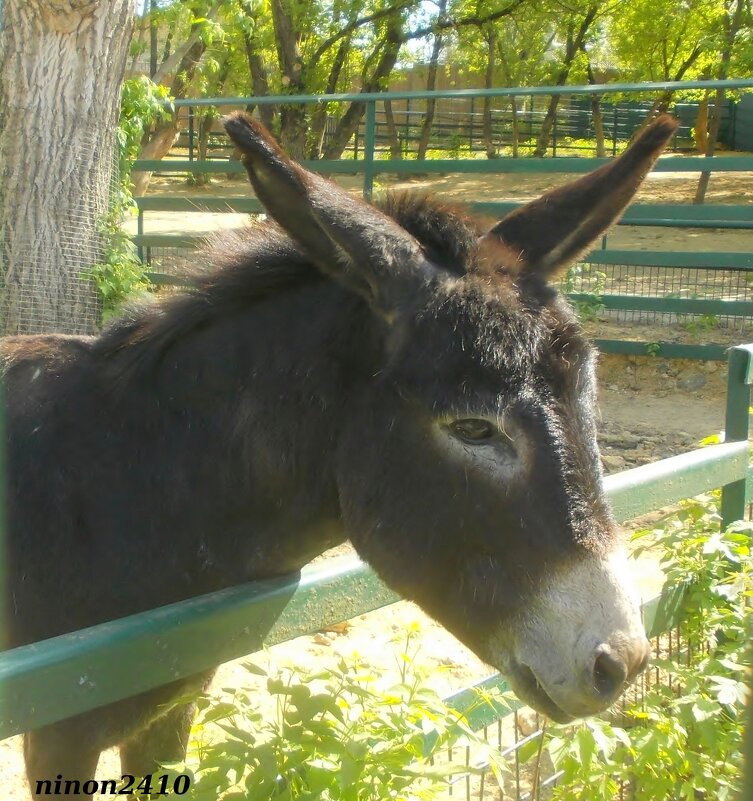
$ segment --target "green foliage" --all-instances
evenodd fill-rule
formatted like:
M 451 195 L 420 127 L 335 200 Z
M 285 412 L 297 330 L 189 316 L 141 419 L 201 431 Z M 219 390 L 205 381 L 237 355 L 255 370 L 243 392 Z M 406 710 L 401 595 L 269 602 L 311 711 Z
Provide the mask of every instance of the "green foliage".
M 555 767 L 564 772 L 554 798 L 610 801 L 616 797 L 621 783 L 629 783 L 634 801 L 661 801 L 665 799 L 733 799 L 740 786 L 744 708 L 746 696 L 745 674 L 750 664 L 749 645 L 753 631 L 750 599 L 753 589 L 752 524 L 739 522 L 722 534 L 719 530 L 718 504 L 716 495 L 684 503 L 679 514 L 657 529 L 636 533 L 637 551 L 651 550 L 658 553 L 666 578 L 666 587 L 685 587 L 681 627 L 685 644 L 679 651 L 663 648 L 649 670 L 661 672 L 662 682 L 652 684 L 641 702 L 627 707 L 622 727 L 603 720 L 590 720 L 575 732 L 553 728 L 547 746 Z
M 402 657 L 399 681 L 385 690 L 379 687 L 381 676 L 357 659 L 340 659 L 337 665 L 314 673 L 298 667 L 272 672 L 248 663 L 248 672 L 266 679 L 266 689 L 275 699 L 274 713 L 260 713 L 257 694 L 247 689 L 231 690 L 222 702 L 201 701 L 202 710 L 194 732 L 193 747 L 186 764 L 169 766 L 183 773 L 198 760 L 188 798 L 199 801 L 219 799 L 257 801 L 380 801 L 388 799 L 415 801 L 438 798 L 453 773 L 468 773 L 468 767 L 441 762 L 449 747 L 471 743 L 487 748 L 471 731 L 463 717 L 446 705 L 426 683 L 426 675 L 409 652 L 410 638 Z M 486 749 L 495 768 L 498 763 L 490 749 Z
M 102 323 L 106 323 L 120 312 L 124 304 L 150 290 L 152 285 L 147 278 L 145 268 L 138 256 L 136 248 L 128 235 L 121 229 L 119 216 L 108 215 L 102 226 L 107 242 L 103 260 L 89 269 L 87 277 L 95 281 L 102 303 Z
M 579 263 L 570 266 L 561 282 L 561 290 L 567 294 L 576 293 L 586 293 L 590 297 L 574 300 L 573 305 L 579 318 L 584 322 L 590 322 L 596 320 L 605 308 L 601 295 L 604 289 L 606 280 L 606 273 L 589 264 Z
M 696 336 L 707 332 L 717 327 L 719 323 L 719 319 L 717 315 L 711 314 L 703 314 L 679 323 L 688 333 Z
M 125 179 L 130 170 L 129 163 L 138 156 L 144 134 L 151 126 L 173 110 L 170 97 L 166 87 L 156 84 L 145 76 L 138 76 L 124 81 L 121 92 L 121 106 L 118 135 L 121 158 L 121 180 Z
M 121 228 L 123 219 L 133 209 L 134 205 L 130 189 L 130 164 L 138 155 L 143 137 L 152 124 L 171 111 L 170 99 L 166 89 L 154 83 L 143 75 L 124 81 L 121 92 L 121 110 L 117 135 L 118 155 L 118 178 L 111 195 L 109 212 L 100 223 L 100 230 L 104 239 L 104 259 L 90 269 L 88 276 L 95 282 L 102 301 L 102 323 L 116 316 L 124 304 L 138 295 L 149 290 L 151 286 L 146 276 L 146 271 L 130 238 Z

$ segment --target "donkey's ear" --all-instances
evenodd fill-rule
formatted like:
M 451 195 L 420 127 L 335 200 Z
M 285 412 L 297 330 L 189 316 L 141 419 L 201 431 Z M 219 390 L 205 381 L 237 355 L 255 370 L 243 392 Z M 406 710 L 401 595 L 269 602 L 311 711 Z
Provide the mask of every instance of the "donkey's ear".
M 303 168 L 288 158 L 265 128 L 242 111 L 223 118 L 223 123 L 229 136 L 239 148 L 252 185 L 267 211 L 316 264 L 322 270 L 365 297 L 376 310 L 389 317 L 424 283 L 436 272 L 427 260 L 418 241 L 396 222 L 372 206 L 349 194 L 335 184 Z
M 623 155 L 582 178 L 550 191 L 508 215 L 479 240 L 480 263 L 483 268 L 505 268 L 513 274 L 521 275 L 534 272 L 547 277 L 571 263 L 616 221 L 630 202 L 644 178 L 675 131 L 678 122 L 664 114 L 645 130 Z

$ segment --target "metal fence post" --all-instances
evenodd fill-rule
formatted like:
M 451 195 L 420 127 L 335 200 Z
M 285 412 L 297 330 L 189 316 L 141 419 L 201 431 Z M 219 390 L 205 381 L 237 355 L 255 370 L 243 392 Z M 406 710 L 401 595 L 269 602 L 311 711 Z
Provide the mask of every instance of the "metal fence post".
M 189 106 L 188 111 L 188 155 L 189 161 L 194 160 L 194 146 L 195 124 L 195 119 L 193 106 Z
M 728 360 L 728 374 L 725 425 L 725 442 L 747 440 L 749 427 L 750 386 L 753 382 L 753 345 L 742 345 L 730 349 Z M 747 491 L 747 477 L 722 487 L 721 515 L 723 528 L 744 517 Z
M 364 141 L 364 184 L 363 191 L 364 197 L 368 200 L 372 198 L 373 189 L 375 138 L 376 110 L 376 101 L 371 100 L 367 102 L 366 111 L 366 125 Z

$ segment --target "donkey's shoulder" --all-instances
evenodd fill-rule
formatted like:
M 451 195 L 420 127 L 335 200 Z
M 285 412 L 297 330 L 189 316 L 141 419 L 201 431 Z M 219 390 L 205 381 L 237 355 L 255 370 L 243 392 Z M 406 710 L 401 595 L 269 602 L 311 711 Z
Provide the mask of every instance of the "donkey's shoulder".
M 46 335 L 23 335 L 0 338 L 0 372 L 9 397 L 19 391 L 28 393 L 34 384 L 46 384 L 45 378 L 57 378 L 88 363 L 94 337 L 48 334 Z

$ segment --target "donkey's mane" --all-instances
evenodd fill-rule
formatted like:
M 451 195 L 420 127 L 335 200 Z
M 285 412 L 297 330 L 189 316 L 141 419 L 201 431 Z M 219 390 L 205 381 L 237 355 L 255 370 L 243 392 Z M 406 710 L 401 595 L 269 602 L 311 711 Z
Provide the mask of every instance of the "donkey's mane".
M 264 221 L 232 231 L 225 231 L 210 238 L 204 251 L 208 267 L 188 277 L 186 290 L 161 300 L 133 305 L 116 321 L 106 328 L 93 345 L 93 352 L 117 362 L 117 372 L 121 377 L 135 370 L 156 363 L 168 347 L 181 337 L 207 326 L 216 320 L 244 312 L 252 305 L 269 297 L 315 282 L 330 281 L 273 221 Z M 413 235 L 425 248 L 430 258 L 449 271 L 461 275 L 473 263 L 480 231 L 476 222 L 457 207 L 452 207 L 429 196 L 387 193 L 376 205 Z

